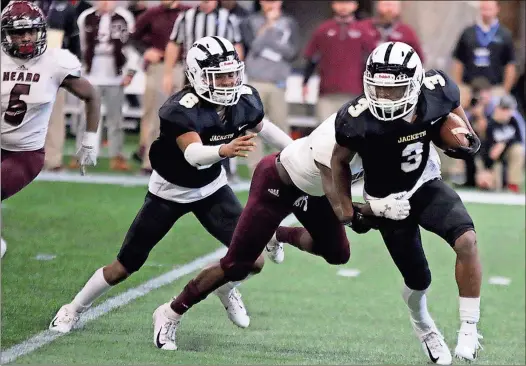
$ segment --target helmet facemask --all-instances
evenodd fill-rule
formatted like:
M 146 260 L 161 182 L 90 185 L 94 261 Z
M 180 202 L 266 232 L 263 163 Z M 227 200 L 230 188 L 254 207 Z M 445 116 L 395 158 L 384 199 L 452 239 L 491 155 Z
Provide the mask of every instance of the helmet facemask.
M 396 74 L 387 72 L 380 72 L 373 75 L 367 70 L 364 74 L 364 92 L 369 104 L 371 113 L 377 118 L 384 121 L 392 121 L 403 117 L 413 111 L 417 104 L 421 85 L 414 78 L 403 73 Z
M 240 91 L 244 83 L 244 63 L 235 59 L 226 61 L 220 62 L 218 67 L 204 67 L 200 70 L 194 70 L 197 72 L 191 72 L 187 71 L 187 76 L 197 93 L 204 99 L 212 103 L 227 106 L 236 104 L 239 100 L 240 96 Z

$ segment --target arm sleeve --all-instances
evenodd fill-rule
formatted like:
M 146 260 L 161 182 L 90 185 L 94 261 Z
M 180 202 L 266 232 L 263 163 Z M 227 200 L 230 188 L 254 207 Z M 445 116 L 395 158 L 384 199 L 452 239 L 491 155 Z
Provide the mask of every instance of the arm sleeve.
M 306 85 L 313 74 L 316 68 L 317 64 L 317 62 L 312 59 L 307 59 L 303 74 L 303 85 Z
M 268 143 L 279 150 L 283 150 L 287 146 L 293 141 L 291 137 L 278 127 L 267 119 L 262 120 L 263 125 L 259 133 L 259 136 Z

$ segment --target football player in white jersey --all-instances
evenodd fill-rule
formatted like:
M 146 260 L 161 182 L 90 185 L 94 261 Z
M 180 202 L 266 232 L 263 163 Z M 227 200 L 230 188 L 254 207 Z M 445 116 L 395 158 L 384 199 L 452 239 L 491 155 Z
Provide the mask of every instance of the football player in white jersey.
M 1 129 L 1 200 L 7 199 L 18 192 L 34 180 L 44 166 L 44 145 L 49 121 L 58 89 L 63 87 L 81 99 L 86 103 L 87 131 L 84 135 L 82 146 L 78 152 L 82 167 L 96 164 L 96 154 L 94 149 L 98 124 L 100 117 L 100 99 L 89 82 L 80 76 L 80 62 L 72 53 L 62 49 L 47 49 L 46 26 L 45 16 L 37 6 L 27 1 L 13 1 L 1 13 L 1 44 L 2 48 L 1 63 L 1 110 L 2 114 Z M 5 243 L 2 239 L 2 257 L 6 249 Z
M 2 107 L 1 136 L 1 197 L 2 201 L 16 193 L 29 184 L 40 172 L 44 163 L 44 146 L 49 121 L 58 89 L 63 87 L 81 99 L 86 103 L 86 114 L 88 125 L 79 154 L 83 165 L 93 165 L 97 162 L 94 148 L 97 128 L 100 117 L 100 99 L 91 84 L 80 76 L 81 65 L 76 56 L 63 49 L 47 49 L 46 26 L 45 16 L 37 6 L 28 1 L 13 1 L 1 13 L 1 43 L 2 47 L 1 68 L 2 79 L 1 84 Z
M 291 244 L 301 250 L 323 257 L 329 264 L 345 264 L 350 259 L 350 245 L 344 229 L 329 202 L 337 202 L 332 185 L 330 162 L 335 141 L 335 113 L 325 121 L 308 137 L 296 140 L 283 149 L 280 154 L 272 154 L 263 158 L 256 168 L 252 179 L 249 198 L 239 220 L 227 253 L 219 262 L 206 268 L 185 286 L 184 290 L 172 302 L 161 305 L 154 313 L 154 343 L 159 348 L 167 350 L 176 350 L 176 332 L 183 314 L 192 307 L 228 281 L 238 281 L 247 277 L 253 270 L 256 260 L 265 248 L 271 252 L 277 252 L 273 246 L 281 245 L 280 242 Z M 373 200 L 365 205 L 356 205 L 356 214 L 352 221 L 352 229 L 359 233 L 367 232 L 374 224 L 374 220 L 367 216 L 379 216 L 394 220 L 402 220 L 408 216 L 410 209 L 409 202 L 398 198 L 406 193 L 402 192 L 379 200 Z M 292 212 L 304 227 L 280 227 L 280 222 Z M 350 164 L 354 181 L 360 178 L 363 171 L 360 158 L 356 157 Z M 279 262 L 283 259 L 283 252 L 278 256 L 274 256 L 273 260 Z M 272 240 L 272 244 L 266 245 Z

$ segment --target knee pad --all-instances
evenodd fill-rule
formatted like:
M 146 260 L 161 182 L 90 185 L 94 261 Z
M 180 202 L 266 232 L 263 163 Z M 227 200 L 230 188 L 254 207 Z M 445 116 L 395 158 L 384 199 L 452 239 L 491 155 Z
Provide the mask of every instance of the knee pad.
M 420 291 L 426 290 L 430 286 L 431 282 L 431 272 L 427 266 L 422 270 L 416 270 L 412 271 L 404 276 L 404 281 L 407 287 L 413 290 Z
M 221 268 L 225 274 L 225 278 L 229 281 L 240 281 L 246 278 L 252 271 L 254 267 L 254 263 L 242 262 L 236 262 L 228 260 L 225 256 L 220 262 Z

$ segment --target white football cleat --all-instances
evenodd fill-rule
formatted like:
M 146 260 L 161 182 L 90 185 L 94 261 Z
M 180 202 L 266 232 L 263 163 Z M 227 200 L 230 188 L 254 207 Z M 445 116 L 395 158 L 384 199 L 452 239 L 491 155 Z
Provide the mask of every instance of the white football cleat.
M 247 313 L 246 309 L 242 300 L 240 292 L 234 286 L 231 282 L 229 282 L 219 288 L 214 292 L 219 298 L 226 310 L 229 318 L 234 324 L 241 328 L 247 328 L 250 323 L 250 319 Z
M 439 331 L 435 329 L 427 334 L 421 341 L 422 347 L 424 352 L 431 361 L 436 364 L 443 365 L 452 365 L 452 356 L 448 347 L 445 342 L 443 337 Z
M 49 330 L 50 330 L 62 333 L 69 333 L 78 321 L 79 319 L 79 313 L 72 309 L 70 304 L 66 304 L 61 307 L 51 322 L 49 326 Z
M 273 262 L 277 264 L 279 264 L 283 262 L 284 258 L 284 251 L 283 244 L 279 242 L 276 238 L 276 234 L 275 233 L 269 242 L 266 246 L 266 250 L 268 258 Z
M 416 325 L 413 319 L 410 316 L 411 323 L 416 334 L 421 344 L 423 351 L 432 363 L 443 365 L 448 365 L 452 364 L 452 356 L 443 336 L 438 330 L 432 319 L 430 319 L 430 323 L 427 325 L 425 331 Z
M 483 349 L 478 339 L 484 338 L 477 332 L 476 323 L 472 323 L 462 322 L 461 328 L 458 333 L 457 345 L 455 349 L 455 355 L 457 358 L 469 361 L 474 361 L 478 354 L 479 349 Z
M 180 322 L 180 318 L 176 319 L 169 316 L 174 311 L 170 309 L 170 303 L 165 303 L 156 309 L 153 314 L 153 324 L 154 328 L 153 337 L 153 342 L 156 347 L 160 349 L 173 351 L 177 350 L 176 339 L 176 332 Z
M 1 254 L 0 258 L 4 258 L 3 257 L 7 249 L 7 245 L 3 238 L 1 238 L 1 242 L 0 246 L 1 244 L 0 251 L 1 249 Z

